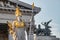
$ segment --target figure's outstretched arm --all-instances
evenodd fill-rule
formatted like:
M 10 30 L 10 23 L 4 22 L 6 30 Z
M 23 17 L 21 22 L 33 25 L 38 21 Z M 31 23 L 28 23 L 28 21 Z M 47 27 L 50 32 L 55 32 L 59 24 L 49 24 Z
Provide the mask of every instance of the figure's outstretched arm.
M 47 24 L 48 25 L 52 20 L 52 19 L 48 21 Z

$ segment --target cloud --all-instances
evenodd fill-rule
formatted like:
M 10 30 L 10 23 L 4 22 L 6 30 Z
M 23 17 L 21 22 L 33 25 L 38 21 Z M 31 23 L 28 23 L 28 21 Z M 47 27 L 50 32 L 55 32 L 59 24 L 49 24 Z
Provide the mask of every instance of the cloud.
M 56 37 L 60 38 L 60 30 L 59 32 L 60 28 L 60 25 L 56 23 L 52 22 L 50 25 L 53 27 L 51 28 L 52 32 L 51 31 L 52 35 L 56 35 Z

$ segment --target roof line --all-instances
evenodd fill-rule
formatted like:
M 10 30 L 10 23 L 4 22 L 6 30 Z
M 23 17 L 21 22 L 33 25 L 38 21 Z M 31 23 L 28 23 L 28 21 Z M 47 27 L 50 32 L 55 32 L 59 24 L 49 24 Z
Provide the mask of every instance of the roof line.
M 21 1 L 20 1 L 8 0 L 11 2 L 15 3 L 19 5 L 21 5 L 28 8 L 32 9 L 32 5 L 25 3 Z M 34 6 L 34 11 L 38 12 L 37 13 L 41 11 L 41 8 L 39 7 Z

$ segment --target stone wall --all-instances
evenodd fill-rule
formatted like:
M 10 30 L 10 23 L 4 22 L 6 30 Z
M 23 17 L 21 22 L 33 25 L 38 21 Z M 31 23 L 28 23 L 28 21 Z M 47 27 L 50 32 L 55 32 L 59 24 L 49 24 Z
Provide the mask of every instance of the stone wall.
M 37 39 L 40 40 L 60 40 L 54 36 L 38 36 Z
M 37 40 L 60 40 L 59 38 L 56 38 L 56 36 L 37 36 Z M 33 39 L 34 37 L 32 34 L 31 36 L 31 40 L 35 40 Z

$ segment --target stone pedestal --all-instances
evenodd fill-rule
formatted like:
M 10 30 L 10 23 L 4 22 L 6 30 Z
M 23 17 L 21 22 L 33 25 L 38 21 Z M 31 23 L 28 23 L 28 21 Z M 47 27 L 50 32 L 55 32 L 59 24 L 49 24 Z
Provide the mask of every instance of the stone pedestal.
M 55 37 L 57 36 L 38 36 L 37 39 L 40 40 L 57 40 L 59 39 Z

